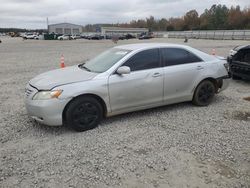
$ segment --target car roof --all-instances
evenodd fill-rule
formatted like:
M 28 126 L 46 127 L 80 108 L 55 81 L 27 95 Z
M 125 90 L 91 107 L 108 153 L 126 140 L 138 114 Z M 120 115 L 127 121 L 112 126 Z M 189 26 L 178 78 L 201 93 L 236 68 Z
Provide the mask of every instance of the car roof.
M 116 46 L 115 48 L 130 50 L 135 51 L 133 50 L 137 50 L 149 48 L 165 47 L 179 47 L 177 48 L 182 47 L 186 48 L 189 46 L 176 44 L 166 43 L 137 43 L 135 44 L 131 44 Z
M 205 61 L 209 61 L 217 59 L 215 56 L 209 55 L 208 54 L 203 52 L 199 50 L 186 45 L 177 44 L 167 43 L 138 43 L 136 44 L 132 44 L 116 46 L 115 48 L 120 49 L 135 51 L 137 50 L 141 50 L 153 48 L 171 47 L 174 48 L 183 48 L 190 51 L 195 54 L 199 56 L 199 57 Z

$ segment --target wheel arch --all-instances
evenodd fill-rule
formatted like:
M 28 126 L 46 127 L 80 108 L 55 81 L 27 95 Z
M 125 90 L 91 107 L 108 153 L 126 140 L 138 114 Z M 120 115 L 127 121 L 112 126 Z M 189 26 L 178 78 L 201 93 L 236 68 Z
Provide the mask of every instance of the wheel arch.
M 202 82 L 206 80 L 210 81 L 214 84 L 216 93 L 218 93 L 218 91 L 219 87 L 220 87 L 218 82 L 217 79 L 216 79 L 212 77 L 209 77 L 205 78 L 198 83 L 195 87 L 193 91 L 193 96 L 197 88 Z
M 101 105 L 103 109 L 103 116 L 104 118 L 107 114 L 107 106 L 104 100 L 99 96 L 95 94 L 87 93 L 86 94 L 82 94 L 74 97 L 67 103 L 63 110 L 62 116 L 63 124 L 66 122 L 66 111 L 69 106 L 71 102 L 78 98 L 83 97 L 91 97 L 96 99 Z

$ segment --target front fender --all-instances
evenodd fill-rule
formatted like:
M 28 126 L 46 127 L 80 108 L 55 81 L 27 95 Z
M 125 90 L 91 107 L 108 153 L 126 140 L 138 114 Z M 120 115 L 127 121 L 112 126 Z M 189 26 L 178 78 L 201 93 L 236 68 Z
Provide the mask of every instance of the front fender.
M 99 79 L 95 80 L 92 80 L 74 83 L 63 85 L 54 88 L 55 90 L 59 89 L 64 91 L 62 93 L 59 98 L 60 99 L 71 99 L 81 95 L 88 94 L 96 95 L 97 96 L 101 98 L 105 103 L 107 110 L 107 112 L 110 112 L 109 94 L 108 91 L 108 84 L 106 79 Z

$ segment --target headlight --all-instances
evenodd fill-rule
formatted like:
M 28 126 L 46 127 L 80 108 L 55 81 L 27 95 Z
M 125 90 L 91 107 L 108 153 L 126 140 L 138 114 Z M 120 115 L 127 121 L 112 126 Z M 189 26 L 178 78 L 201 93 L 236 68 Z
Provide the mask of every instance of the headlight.
M 229 55 L 232 56 L 234 56 L 237 52 L 238 51 L 232 50 L 231 49 Z
M 33 100 L 43 100 L 57 98 L 61 95 L 62 91 L 63 90 L 56 90 L 52 91 L 41 91 L 35 94 L 33 98 Z

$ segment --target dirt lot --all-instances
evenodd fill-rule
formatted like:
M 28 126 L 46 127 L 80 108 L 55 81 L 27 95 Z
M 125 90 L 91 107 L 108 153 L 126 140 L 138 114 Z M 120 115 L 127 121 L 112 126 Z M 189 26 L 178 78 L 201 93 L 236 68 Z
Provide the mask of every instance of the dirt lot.
M 69 41 L 35 41 L 29 40 L 23 41 L 17 38 L 1 38 L 0 51 L 0 156 L 0 187 L 103 187 L 188 187 L 250 187 L 250 101 L 243 100 L 244 97 L 250 97 L 250 83 L 242 81 L 231 81 L 230 87 L 224 92 L 217 95 L 213 103 L 207 107 L 196 107 L 189 103 L 184 103 L 122 115 L 106 119 L 97 129 L 81 133 L 77 133 L 64 127 L 49 127 L 37 124 L 28 119 L 24 104 L 24 89 L 29 80 L 37 74 L 59 67 L 60 55 L 64 54 L 66 66 L 79 63 L 94 56 L 100 52 L 115 45 L 110 41 L 89 41 L 85 40 Z M 229 50 L 238 44 L 247 44 L 247 41 L 234 41 L 190 40 L 188 44 L 209 53 L 214 47 L 218 55 L 226 56 Z M 118 44 L 144 42 L 166 42 L 183 43 L 183 40 L 173 39 L 155 39 L 147 41 L 132 40 L 126 41 L 119 41 Z

